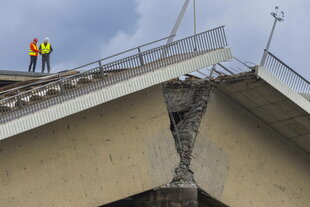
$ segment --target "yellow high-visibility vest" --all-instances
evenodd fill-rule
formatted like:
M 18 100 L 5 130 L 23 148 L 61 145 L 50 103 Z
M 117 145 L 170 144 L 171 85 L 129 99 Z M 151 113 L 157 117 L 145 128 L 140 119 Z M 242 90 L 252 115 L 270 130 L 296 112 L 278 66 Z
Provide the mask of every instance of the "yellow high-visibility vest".
M 48 54 L 50 51 L 50 43 L 47 43 L 46 45 L 43 43 L 41 43 L 41 53 L 44 54 Z
M 29 53 L 29 55 L 32 56 L 36 56 L 37 54 L 37 52 L 32 50 L 30 46 Z M 32 43 L 33 46 L 37 51 L 38 49 L 37 45 L 36 45 Z

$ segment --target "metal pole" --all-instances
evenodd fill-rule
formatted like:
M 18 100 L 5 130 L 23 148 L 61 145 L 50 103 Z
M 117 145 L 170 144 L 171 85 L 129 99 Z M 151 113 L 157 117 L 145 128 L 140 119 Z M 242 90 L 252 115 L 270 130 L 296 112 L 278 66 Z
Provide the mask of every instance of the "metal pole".
M 194 14 L 194 35 L 198 34 L 197 33 L 196 28 L 196 0 L 193 0 L 193 4 Z M 195 43 L 194 50 L 195 51 L 197 51 L 197 37 L 195 37 L 194 40 L 194 45 Z
M 271 15 L 275 18 L 273 26 L 267 43 L 266 49 L 264 51 L 261 61 L 260 66 L 262 66 L 263 67 L 265 63 L 268 53 L 268 52 L 271 42 L 273 35 L 276 25 L 277 21 L 282 22 L 284 19 L 284 13 L 285 12 L 281 11 L 282 16 L 280 17 L 279 18 L 277 11 L 278 13 L 278 8 L 276 5 L 275 10 L 277 12 L 272 12 Z
M 267 44 L 266 48 L 267 52 L 269 49 L 273 34 L 274 34 L 275 27 L 276 27 L 277 20 L 276 17 L 272 28 L 272 30 Z
M 170 34 L 171 37 L 168 39 L 166 44 L 168 44 L 172 42 L 180 24 L 182 20 L 186 10 L 190 1 L 191 0 L 185 0 L 185 2 L 181 10 L 174 26 Z
M 214 65 L 213 66 L 210 73 L 209 77 L 212 78 L 214 70 L 216 69 L 216 64 Z
M 102 63 L 101 61 L 98 61 L 99 65 L 99 69 L 101 77 L 102 76 L 104 76 L 104 72 L 103 68 Z
M 268 52 L 271 42 L 274 31 L 276 26 L 277 20 L 276 18 L 275 18 L 271 33 L 269 37 L 269 39 L 267 43 L 266 48 L 264 51 L 263 56 L 261 60 L 260 66 L 264 66 L 267 56 Z
M 138 53 L 140 62 L 140 65 L 143 66 L 144 64 L 143 58 L 141 54 L 141 50 L 139 46 L 137 49 L 138 49 Z
M 196 26 L 196 2 L 195 4 L 196 0 L 193 0 L 194 15 L 194 35 L 198 34 L 197 33 Z

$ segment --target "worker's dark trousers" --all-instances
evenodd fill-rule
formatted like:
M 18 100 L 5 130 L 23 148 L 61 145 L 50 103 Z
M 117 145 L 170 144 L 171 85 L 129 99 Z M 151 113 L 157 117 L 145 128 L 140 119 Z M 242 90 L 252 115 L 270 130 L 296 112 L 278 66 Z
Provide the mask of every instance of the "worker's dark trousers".
M 30 56 L 30 63 L 28 72 L 32 71 L 31 70 L 31 66 L 33 65 L 33 69 L 32 72 L 35 72 L 36 63 L 37 59 L 37 56 Z
M 42 71 L 40 72 L 44 73 L 45 67 L 45 63 L 47 64 L 47 68 L 49 74 L 51 69 L 50 68 L 50 55 L 42 55 Z

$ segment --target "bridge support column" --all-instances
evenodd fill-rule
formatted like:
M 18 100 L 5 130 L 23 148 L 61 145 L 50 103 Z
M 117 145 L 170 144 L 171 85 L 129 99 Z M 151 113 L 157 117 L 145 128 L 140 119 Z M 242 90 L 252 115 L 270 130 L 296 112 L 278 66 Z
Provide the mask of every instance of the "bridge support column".
M 135 196 L 131 198 L 120 201 L 104 206 L 102 207 L 125 207 L 123 206 L 130 207 L 165 207 L 169 206 L 178 207 L 199 207 L 198 196 L 198 189 L 190 187 L 188 188 L 161 188 L 157 190 L 151 191 L 146 192 Z
M 135 207 L 165 207 L 169 206 L 178 207 L 198 207 L 198 203 L 197 188 L 162 188 L 155 191 L 149 192 L 149 193 L 143 196 L 139 197 L 135 203 Z

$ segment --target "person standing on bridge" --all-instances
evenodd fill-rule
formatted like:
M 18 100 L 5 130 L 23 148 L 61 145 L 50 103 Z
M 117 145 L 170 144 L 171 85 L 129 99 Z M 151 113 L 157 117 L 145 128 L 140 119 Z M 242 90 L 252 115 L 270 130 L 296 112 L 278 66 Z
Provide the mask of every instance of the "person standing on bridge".
M 52 53 L 53 49 L 49 41 L 49 38 L 47 37 L 45 38 L 43 43 L 41 43 L 39 50 L 41 51 L 40 53 L 42 57 L 42 71 L 40 72 L 44 73 L 45 67 L 45 62 L 47 65 L 47 70 L 49 74 L 51 69 L 50 66 L 50 54 Z
M 33 67 L 32 72 L 35 72 L 35 69 L 37 60 L 38 52 L 40 52 L 40 51 L 37 46 L 38 39 L 34 37 L 33 42 L 30 43 L 29 56 L 30 54 L 30 63 L 28 71 L 29 73 L 31 70 L 32 65 Z

